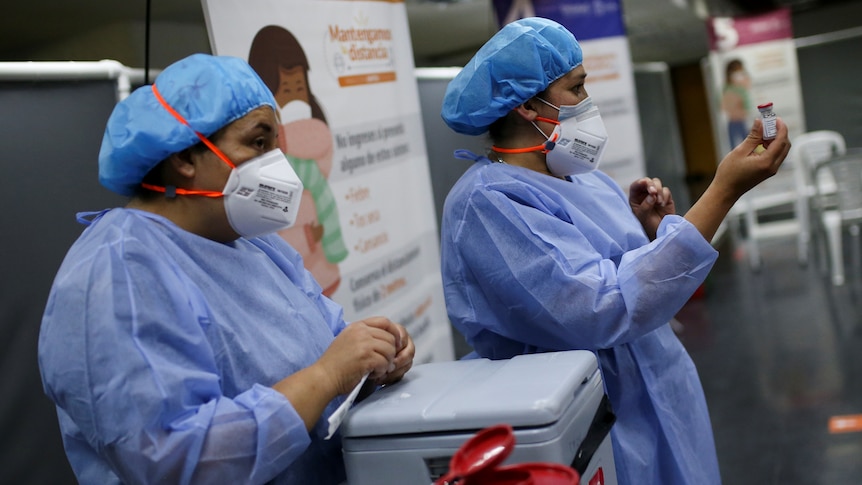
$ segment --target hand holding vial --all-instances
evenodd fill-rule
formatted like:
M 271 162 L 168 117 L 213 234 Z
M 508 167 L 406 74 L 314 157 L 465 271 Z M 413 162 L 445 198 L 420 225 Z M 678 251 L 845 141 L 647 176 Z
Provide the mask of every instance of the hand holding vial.
M 762 120 L 762 136 L 763 140 L 773 140 L 777 134 L 777 117 L 773 111 L 773 102 L 758 105 L 758 110 L 760 111 Z

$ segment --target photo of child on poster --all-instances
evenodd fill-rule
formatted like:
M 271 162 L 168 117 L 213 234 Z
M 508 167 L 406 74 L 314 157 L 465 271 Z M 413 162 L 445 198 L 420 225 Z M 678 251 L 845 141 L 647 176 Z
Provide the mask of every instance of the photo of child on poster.
M 322 109 L 312 92 L 308 80 L 309 63 L 303 49 L 294 35 L 282 27 L 271 25 L 259 29 L 249 49 L 248 62 L 272 92 L 280 109 L 279 145 L 303 183 L 304 188 L 297 220 L 294 226 L 278 233 L 303 256 L 305 265 L 323 289 L 324 295 L 331 296 L 337 289 L 341 280 L 338 264 L 347 257 L 348 251 L 344 242 L 336 202 L 327 180 L 332 168 L 333 138 Z

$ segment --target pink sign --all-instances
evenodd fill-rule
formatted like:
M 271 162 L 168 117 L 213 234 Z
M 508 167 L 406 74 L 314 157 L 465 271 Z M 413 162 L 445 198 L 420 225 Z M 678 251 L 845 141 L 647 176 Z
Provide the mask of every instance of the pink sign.
M 791 14 L 789 9 L 784 8 L 755 16 L 739 17 L 718 17 L 710 18 L 707 22 L 707 29 L 709 37 L 711 51 L 726 51 L 740 46 L 759 43 L 767 41 L 787 39 L 792 38 L 792 31 Z

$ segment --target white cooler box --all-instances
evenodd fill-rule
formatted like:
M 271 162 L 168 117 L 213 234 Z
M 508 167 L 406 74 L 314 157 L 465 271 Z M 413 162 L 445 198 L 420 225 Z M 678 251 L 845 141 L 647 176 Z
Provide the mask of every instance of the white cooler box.
M 568 465 L 580 472 L 582 485 L 617 485 L 609 431 L 614 419 L 605 395 L 595 356 L 589 351 L 567 351 L 517 356 L 508 360 L 477 359 L 416 365 L 400 382 L 377 391 L 350 411 L 341 426 L 344 458 L 349 485 L 429 485 L 448 471 L 450 459 L 464 442 L 481 429 L 497 424 L 509 424 L 514 428 L 516 444 L 504 464 L 531 462 L 553 462 Z

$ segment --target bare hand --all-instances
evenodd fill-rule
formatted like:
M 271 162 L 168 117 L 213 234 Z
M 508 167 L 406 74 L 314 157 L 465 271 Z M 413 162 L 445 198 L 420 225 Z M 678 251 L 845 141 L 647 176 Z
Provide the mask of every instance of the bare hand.
M 629 201 L 631 209 L 643 227 L 650 240 L 654 240 L 659 225 L 664 215 L 675 214 L 675 205 L 670 190 L 662 185 L 661 179 L 644 177 L 633 182 L 629 189 Z
M 713 184 L 726 193 L 732 200 L 736 200 L 749 190 L 776 173 L 786 157 L 791 146 L 786 125 L 778 117 L 777 122 L 777 136 L 772 140 L 762 140 L 762 123 L 760 119 L 755 120 L 751 130 L 746 139 L 727 155 L 723 159 L 718 166 Z M 756 149 L 761 145 L 766 149 L 760 151 Z
M 323 368 L 323 375 L 329 377 L 337 394 L 348 394 L 359 382 L 365 374 L 370 374 L 369 379 L 375 381 L 383 378 L 397 367 L 395 359 L 403 337 L 398 325 L 383 317 L 373 317 L 354 322 L 345 327 L 315 364 Z
M 373 381 L 377 384 L 390 384 L 396 382 L 401 379 L 412 366 L 413 360 L 415 353 L 415 347 L 411 337 L 403 326 L 398 324 L 394 324 L 398 330 L 400 336 L 398 340 L 400 344 L 390 370 L 383 376 Z

